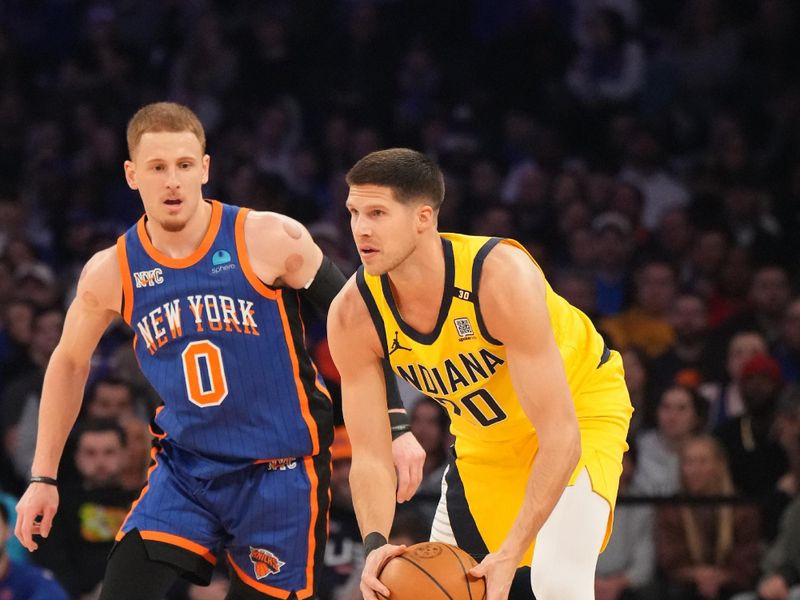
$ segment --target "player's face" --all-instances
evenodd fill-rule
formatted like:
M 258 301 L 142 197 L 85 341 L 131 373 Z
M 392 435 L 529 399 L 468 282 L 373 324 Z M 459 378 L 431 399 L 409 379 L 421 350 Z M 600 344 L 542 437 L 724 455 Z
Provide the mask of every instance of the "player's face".
M 405 261 L 415 250 L 418 236 L 422 232 L 432 215 L 432 210 L 430 206 L 415 203 L 407 204 L 397 201 L 391 189 L 383 186 L 369 185 L 351 185 L 346 205 L 350 214 L 353 237 L 366 272 L 372 275 L 379 275 L 393 270 Z
M 142 135 L 131 160 L 125 162 L 126 178 L 130 187 L 140 192 L 148 219 L 160 226 L 165 230 L 173 232 L 181 231 L 195 214 L 202 200 L 202 185 L 208 181 L 210 157 L 203 154 L 200 142 L 192 132 L 148 132 Z

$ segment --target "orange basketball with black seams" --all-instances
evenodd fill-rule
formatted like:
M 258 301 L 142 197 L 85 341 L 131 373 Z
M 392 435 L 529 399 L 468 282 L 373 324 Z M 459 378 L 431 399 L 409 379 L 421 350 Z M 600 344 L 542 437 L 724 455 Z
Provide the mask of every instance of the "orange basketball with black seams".
M 476 565 L 476 561 L 468 554 L 455 546 L 439 542 L 425 542 L 409 546 L 404 553 L 389 560 L 385 565 L 379 576 L 380 581 L 390 590 L 392 600 L 485 600 L 485 579 L 469 576 L 469 570 Z

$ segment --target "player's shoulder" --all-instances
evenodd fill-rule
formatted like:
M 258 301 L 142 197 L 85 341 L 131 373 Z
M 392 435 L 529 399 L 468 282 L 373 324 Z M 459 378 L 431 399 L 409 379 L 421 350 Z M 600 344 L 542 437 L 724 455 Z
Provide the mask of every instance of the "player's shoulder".
M 534 281 L 541 285 L 545 284 L 543 275 L 528 253 L 512 243 L 505 243 L 501 241 L 494 246 L 484 258 L 481 274 L 481 283 L 487 282 L 492 286 L 499 285 L 512 286 L 513 282 L 522 279 Z M 482 285 L 482 291 L 488 289 Z
M 337 325 L 347 328 L 361 325 L 366 322 L 369 322 L 369 315 L 368 310 L 357 284 L 357 275 L 353 275 L 347 281 L 332 302 L 329 313 Z
M 116 246 L 111 246 L 95 253 L 83 267 L 78 283 L 78 289 L 82 294 L 89 293 L 96 299 L 102 307 L 117 310 L 120 304 L 122 285 L 122 276 L 120 266 L 120 259 Z
M 81 274 L 81 280 L 89 282 L 102 281 L 107 281 L 107 278 L 114 277 L 119 280 L 121 276 L 118 252 L 116 246 L 111 246 L 95 253 L 85 264 Z
M 245 222 L 245 234 L 248 238 L 252 236 L 261 239 L 267 238 L 270 242 L 299 240 L 308 233 L 305 227 L 298 221 L 288 216 L 275 212 L 250 210 L 247 214 Z

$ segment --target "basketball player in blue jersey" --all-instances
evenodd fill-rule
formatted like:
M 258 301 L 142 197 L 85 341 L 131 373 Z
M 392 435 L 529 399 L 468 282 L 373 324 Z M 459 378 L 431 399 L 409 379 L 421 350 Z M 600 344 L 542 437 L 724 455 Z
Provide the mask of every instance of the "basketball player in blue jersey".
M 455 442 L 442 485 L 442 494 L 432 527 L 431 539 L 458 545 L 480 561 L 472 575 L 486 577 L 487 600 L 530 598 L 532 590 L 538 600 L 592 600 L 596 560 L 610 533 L 631 409 L 619 354 L 607 348 L 587 316 L 554 293 L 532 256 L 514 240 L 438 232 L 437 215 L 444 197 L 444 179 L 437 165 L 419 152 L 399 148 L 370 153 L 347 173 L 352 234 L 364 264 L 332 303 L 327 323 L 331 355 L 341 374 L 343 411 L 352 445 L 351 491 L 367 554 L 361 582 L 364 600 L 376 600 L 389 592 L 377 578 L 381 565 L 404 549 L 386 543 L 395 507 L 390 430 L 382 404 L 374 398 L 382 388 L 382 362 L 387 359 L 395 372 L 448 410 Z
M 330 398 L 304 346 L 298 289 L 325 310 L 345 281 L 300 224 L 279 214 L 254 212 L 202 198 L 202 185 L 208 181 L 209 163 L 202 124 L 188 108 L 172 103 L 155 103 L 140 109 L 129 123 L 127 136 L 130 158 L 124 165 L 128 185 L 140 193 L 146 215 L 118 239 L 116 246 L 97 253 L 84 268 L 57 347 L 48 366 L 42 394 L 37 445 L 29 488 L 19 502 L 16 535 L 30 551 L 37 549 L 36 533 L 47 538 L 58 503 L 57 468 L 66 438 L 78 414 L 92 353 L 108 324 L 120 314 L 134 331 L 134 349 L 142 370 L 164 401 L 154 417 L 153 432 L 157 439 L 147 483 L 120 530 L 107 569 L 101 599 L 108 600 L 160 599 L 179 576 L 207 585 L 217 560 L 227 560 L 232 576 L 229 598 L 312 598 L 326 538 L 332 414 Z M 417 486 L 423 456 L 410 434 L 402 436 L 399 500 L 408 498 Z M 394 410 L 395 426 L 403 432 L 402 415 Z

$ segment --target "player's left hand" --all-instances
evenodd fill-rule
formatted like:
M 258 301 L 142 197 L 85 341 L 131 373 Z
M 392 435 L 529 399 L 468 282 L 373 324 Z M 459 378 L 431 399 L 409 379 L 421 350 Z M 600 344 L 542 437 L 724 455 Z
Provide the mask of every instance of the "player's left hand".
M 395 439 L 392 443 L 392 454 L 397 473 L 397 502 L 401 503 L 410 500 L 414 495 L 422 480 L 424 463 L 427 455 L 424 450 L 411 432 L 406 432 Z
M 486 593 L 485 600 L 507 600 L 516 571 L 519 560 L 509 556 L 501 551 L 488 554 L 479 564 L 470 570 L 470 574 L 476 577 L 484 577 L 486 580 Z

